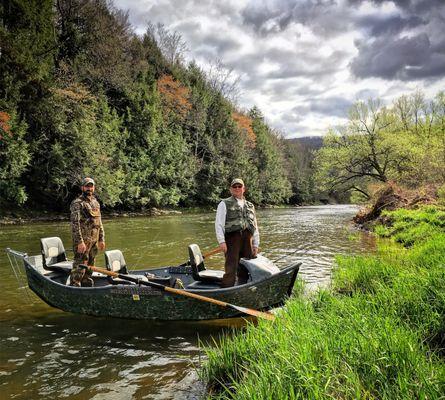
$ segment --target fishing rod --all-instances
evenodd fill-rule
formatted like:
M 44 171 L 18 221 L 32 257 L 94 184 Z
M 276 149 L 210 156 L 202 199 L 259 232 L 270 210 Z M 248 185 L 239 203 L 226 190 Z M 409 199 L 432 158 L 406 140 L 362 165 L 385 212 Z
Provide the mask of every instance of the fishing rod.
M 297 253 L 300 249 L 297 249 L 292 252 L 293 253 L 287 254 L 285 254 L 285 255 L 278 258 L 274 260 L 271 261 L 274 263 L 275 263 L 280 260 L 290 256 L 292 256 Z M 309 248 L 308 248 L 301 254 L 302 256 L 304 255 L 311 249 Z

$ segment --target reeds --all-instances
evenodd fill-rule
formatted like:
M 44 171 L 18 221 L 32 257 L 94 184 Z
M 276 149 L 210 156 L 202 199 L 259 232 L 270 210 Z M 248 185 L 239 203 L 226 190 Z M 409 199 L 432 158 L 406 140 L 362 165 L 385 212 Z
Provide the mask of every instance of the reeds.
M 251 325 L 243 332 L 230 338 L 223 338 L 216 348 L 206 348 L 208 358 L 201 371 L 202 377 L 209 382 L 209 393 L 215 398 L 262 399 L 445 399 L 445 249 L 444 214 L 439 210 L 429 207 L 418 211 L 399 211 L 386 215 L 392 221 L 385 230 L 378 228 L 388 237 L 392 237 L 409 248 L 387 241 L 380 245 L 376 255 L 364 257 L 339 257 L 331 291 L 322 291 L 309 299 L 299 296 L 291 300 L 274 323 L 260 321 L 257 327 Z M 424 224 L 419 235 L 419 220 Z

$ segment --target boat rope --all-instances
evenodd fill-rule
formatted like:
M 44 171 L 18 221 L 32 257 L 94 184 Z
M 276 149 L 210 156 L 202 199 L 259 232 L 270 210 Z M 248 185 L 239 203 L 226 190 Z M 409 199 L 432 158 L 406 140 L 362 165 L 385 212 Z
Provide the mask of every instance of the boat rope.
M 19 259 L 22 263 L 27 253 L 19 253 L 7 248 L 6 251 L 10 266 L 13 272 L 18 284 L 18 289 L 25 289 L 26 294 L 30 303 L 33 303 L 33 301 L 29 294 L 28 287 L 25 278 L 21 272 L 21 268 L 18 263 Z

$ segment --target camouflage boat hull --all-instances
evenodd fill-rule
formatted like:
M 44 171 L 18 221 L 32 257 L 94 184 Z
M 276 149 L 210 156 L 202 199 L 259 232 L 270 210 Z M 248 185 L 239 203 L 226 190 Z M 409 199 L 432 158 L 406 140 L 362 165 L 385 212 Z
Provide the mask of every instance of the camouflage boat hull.
M 96 287 L 77 287 L 67 286 L 68 273 L 61 271 L 46 271 L 39 265 L 38 256 L 25 257 L 23 259 L 29 286 L 33 292 L 49 305 L 68 312 L 104 317 L 155 320 L 204 320 L 237 317 L 241 314 L 235 310 L 190 298 L 165 292 L 151 287 L 139 285 L 109 284 L 105 277 L 95 277 Z M 294 264 L 283 269 L 278 273 L 263 280 L 229 288 L 197 289 L 187 289 L 188 291 L 240 306 L 261 310 L 265 310 L 282 305 L 291 294 L 300 264 Z M 180 278 L 186 285 L 194 281 L 188 268 L 170 267 L 154 269 L 135 271 L 131 273 L 143 276 L 147 272 L 159 275 L 168 275 L 175 279 Z

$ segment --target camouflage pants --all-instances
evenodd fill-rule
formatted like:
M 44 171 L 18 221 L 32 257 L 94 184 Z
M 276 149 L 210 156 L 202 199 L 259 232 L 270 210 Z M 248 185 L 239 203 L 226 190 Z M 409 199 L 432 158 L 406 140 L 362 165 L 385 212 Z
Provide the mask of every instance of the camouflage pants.
M 79 253 L 77 250 L 78 244 L 74 243 L 73 247 L 74 257 L 73 267 L 71 273 L 71 286 L 94 286 L 94 282 L 91 278 L 92 272 L 78 266 L 81 264 L 91 266 L 95 265 L 95 258 L 98 252 L 97 241 L 94 242 L 85 242 L 86 248 L 85 253 Z

